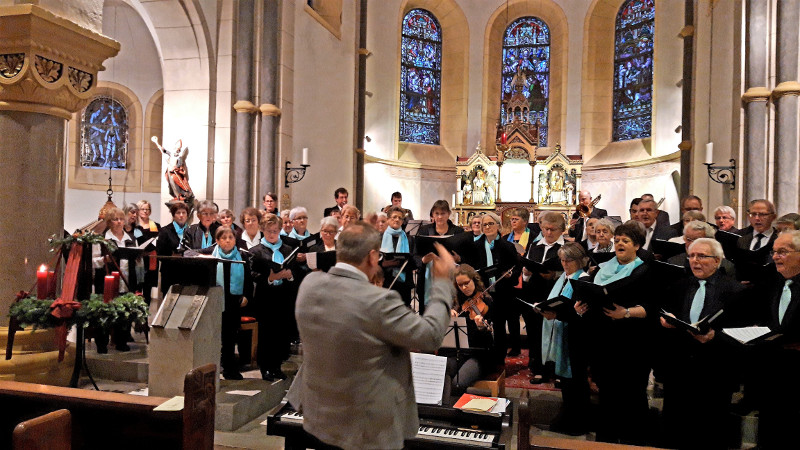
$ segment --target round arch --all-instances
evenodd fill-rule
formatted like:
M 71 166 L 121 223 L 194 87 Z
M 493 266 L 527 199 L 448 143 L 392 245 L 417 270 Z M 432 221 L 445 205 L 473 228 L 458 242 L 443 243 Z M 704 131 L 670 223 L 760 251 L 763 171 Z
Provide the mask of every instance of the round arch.
M 481 146 L 493 155 L 495 146 L 494 133 L 500 110 L 501 59 L 503 35 L 508 25 L 518 18 L 529 16 L 537 17 L 546 23 L 550 29 L 550 89 L 548 125 L 549 131 L 548 148 L 565 141 L 566 124 L 566 89 L 568 38 L 567 19 L 562 8 L 551 0 L 536 1 L 532 0 L 511 0 L 508 4 L 499 6 L 492 14 L 488 21 L 485 34 L 483 78 L 484 83 L 481 118 Z

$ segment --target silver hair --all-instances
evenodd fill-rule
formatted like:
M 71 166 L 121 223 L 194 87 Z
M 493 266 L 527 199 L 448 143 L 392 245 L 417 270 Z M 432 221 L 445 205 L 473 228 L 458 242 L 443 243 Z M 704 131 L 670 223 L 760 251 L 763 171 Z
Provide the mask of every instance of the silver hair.
M 380 211 L 376 213 L 376 217 L 379 218 L 388 218 L 387 214 L 385 213 L 386 212 Z
M 325 228 L 323 227 L 330 226 L 334 228 L 334 229 L 338 229 L 340 225 L 338 221 L 335 217 L 331 216 L 325 216 L 321 221 L 320 225 L 320 229 Z
M 710 238 L 700 238 L 691 243 L 688 249 L 688 252 L 691 253 L 692 249 L 701 244 L 705 244 L 709 246 L 714 257 L 715 257 L 719 260 L 718 267 L 724 257 L 724 253 L 722 247 L 720 243 L 714 239 Z
M 688 219 L 692 221 L 705 221 L 706 219 L 705 215 L 701 212 L 699 211 L 691 210 L 685 212 L 682 217 L 682 220 L 686 220 Z
M 693 220 L 686 224 L 684 228 L 684 235 L 687 230 L 703 231 L 706 238 L 714 239 L 716 232 L 713 227 L 709 224 L 705 222 L 698 220 Z
M 582 245 L 574 242 L 568 242 L 561 246 L 557 252 L 559 257 L 569 261 L 576 261 L 580 262 L 581 267 L 585 267 L 589 259 Z
M 298 206 L 293 208 L 292 208 L 289 213 L 289 219 L 293 221 L 296 217 L 296 216 L 304 212 L 307 216 L 308 214 L 306 207 Z
M 785 235 L 789 235 L 791 237 L 792 241 L 791 245 L 794 250 L 800 250 L 800 230 L 786 230 L 780 234 L 781 236 Z
M 211 210 L 215 213 L 218 213 L 218 207 L 213 201 L 209 200 L 204 200 L 199 203 L 197 207 L 197 211 L 198 213 L 204 210 Z
M 501 226 L 501 220 L 499 216 L 496 213 L 492 212 L 486 212 L 483 216 L 482 220 L 486 218 L 487 217 L 494 219 L 498 226 Z
M 607 218 L 603 218 L 598 220 L 598 221 L 595 225 L 595 229 L 596 231 L 598 227 L 604 227 L 610 231 L 611 235 L 613 235 L 616 228 L 616 224 L 614 222 Z
M 379 250 L 381 243 L 381 234 L 373 227 L 366 223 L 359 221 L 342 231 L 339 235 L 337 242 L 337 260 L 346 263 L 357 266 L 364 262 L 372 250 Z
M 123 211 L 126 215 L 132 211 L 134 211 L 138 213 L 139 208 L 137 204 L 133 203 L 129 203 L 124 206 Z
M 735 211 L 732 207 L 724 205 L 716 208 L 714 212 L 715 216 L 718 212 L 729 215 L 733 220 L 736 220 L 736 213 Z
M 562 232 L 566 229 L 566 223 L 563 215 L 559 213 L 553 211 L 549 211 L 540 216 L 540 224 L 545 223 L 553 224 L 560 228 Z

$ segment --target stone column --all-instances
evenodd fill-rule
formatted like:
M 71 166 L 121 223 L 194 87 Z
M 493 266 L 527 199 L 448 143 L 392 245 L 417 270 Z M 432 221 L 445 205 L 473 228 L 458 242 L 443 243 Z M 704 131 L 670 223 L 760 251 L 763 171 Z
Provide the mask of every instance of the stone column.
M 800 165 L 798 155 L 798 94 L 800 94 L 800 85 L 798 81 L 798 33 L 797 26 L 800 21 L 800 4 L 794 1 L 783 1 L 777 3 L 777 42 L 776 55 L 777 61 L 776 86 L 772 93 L 775 105 L 775 170 L 774 201 L 778 214 L 796 212 L 800 206 L 800 193 L 798 189 L 798 180 L 800 180 Z
M 101 62 L 119 53 L 120 46 L 117 42 L 55 15 L 35 4 L 0 6 L 0 179 L 2 183 L 0 201 L 9 211 L 0 222 L 0 319 L 3 324 L 7 324 L 7 311 L 16 291 L 30 289 L 34 283 L 36 267 L 53 259 L 46 240 L 53 234 L 63 234 L 66 141 L 65 136 L 66 121 L 92 99 L 97 82 L 97 72 L 104 69 Z
M 236 60 L 233 69 L 235 96 L 237 100 L 233 107 L 236 112 L 234 138 L 234 144 L 231 152 L 230 177 L 230 209 L 237 213 L 241 211 L 246 207 L 252 206 L 253 182 L 251 174 L 251 168 L 253 163 L 252 152 L 252 141 L 254 120 L 252 114 L 258 110 L 252 102 L 253 88 L 253 45 L 254 23 L 254 7 L 253 0 L 241 0 L 236 3 L 237 10 L 236 37 Z M 257 201 L 256 206 L 261 204 Z
M 768 140 L 769 112 L 768 101 L 772 92 L 767 88 L 768 80 L 769 54 L 768 48 L 769 32 L 769 14 L 770 2 L 761 0 L 748 0 L 746 4 L 746 43 L 747 49 L 745 67 L 745 92 L 742 97 L 745 112 L 744 149 L 744 160 L 741 165 L 744 172 L 744 181 L 743 204 L 754 199 L 767 198 L 767 188 Z
M 260 68 L 260 89 L 259 96 L 261 104 L 259 108 L 261 112 L 261 129 L 257 164 L 259 168 L 257 184 L 259 195 L 269 191 L 277 192 L 279 187 L 276 178 L 277 169 L 276 164 L 278 150 L 277 143 L 277 135 L 280 116 L 280 110 L 277 105 L 278 101 L 278 87 L 280 16 L 280 2 L 273 0 L 263 0 L 263 33 L 261 43 Z M 283 181 L 283 172 L 280 176 L 281 184 Z

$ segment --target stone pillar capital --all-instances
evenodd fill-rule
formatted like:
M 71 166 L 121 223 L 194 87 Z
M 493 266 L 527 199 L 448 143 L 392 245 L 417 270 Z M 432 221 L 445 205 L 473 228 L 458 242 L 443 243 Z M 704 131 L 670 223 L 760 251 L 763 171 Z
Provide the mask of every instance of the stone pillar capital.
M 746 103 L 753 102 L 766 102 L 771 98 L 772 92 L 768 88 L 764 87 L 750 87 L 742 96 L 742 101 Z
M 789 95 L 800 96 L 800 84 L 796 81 L 784 81 L 779 84 L 773 89 L 772 93 L 772 97 L 775 99 L 785 96 Z
M 281 112 L 280 108 L 273 104 L 263 104 L 259 106 L 260 113 L 261 111 L 262 116 L 280 116 Z
M 102 62 L 120 52 L 120 46 L 118 42 L 57 16 L 34 4 L 0 6 L 0 110 L 7 110 L 43 113 L 67 119 L 88 104 L 97 85 L 97 73 L 104 69 Z

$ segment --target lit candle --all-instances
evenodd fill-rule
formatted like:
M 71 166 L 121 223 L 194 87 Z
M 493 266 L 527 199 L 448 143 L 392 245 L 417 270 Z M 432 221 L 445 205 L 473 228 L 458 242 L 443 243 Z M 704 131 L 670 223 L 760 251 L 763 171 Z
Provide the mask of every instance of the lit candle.
M 48 290 L 48 273 L 46 265 L 41 265 L 37 273 L 37 299 L 46 299 Z
M 710 142 L 706 144 L 706 150 L 705 161 L 708 165 L 709 164 L 713 163 L 713 142 Z
M 48 271 L 47 278 L 48 287 L 48 291 L 47 298 L 56 298 L 56 278 L 55 271 Z
M 119 292 L 120 284 L 120 273 L 117 271 L 112 271 L 111 275 L 113 276 L 114 280 L 114 287 L 113 292 L 115 297 Z
M 308 161 L 308 157 L 309 149 L 307 148 L 303 148 L 302 151 L 302 165 L 309 165 Z
M 109 303 L 114 297 L 114 291 L 115 277 L 112 275 L 106 275 L 104 278 L 104 294 L 103 299 L 104 303 Z
M 507 141 L 507 136 L 505 132 L 503 132 L 501 138 L 501 144 L 505 145 Z

